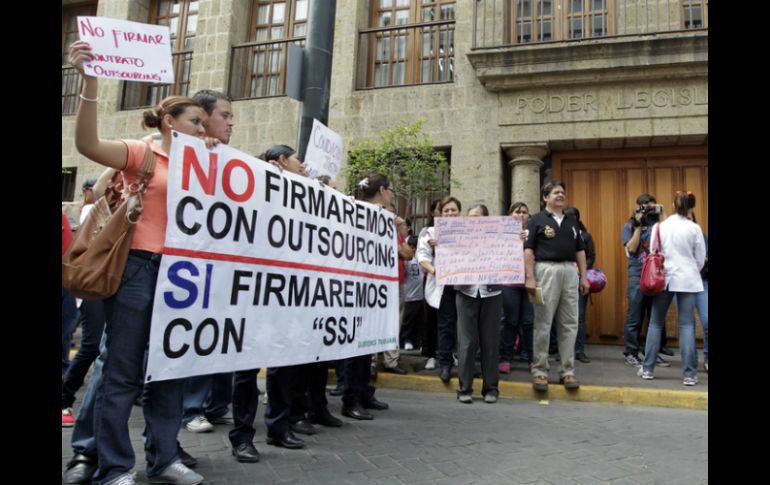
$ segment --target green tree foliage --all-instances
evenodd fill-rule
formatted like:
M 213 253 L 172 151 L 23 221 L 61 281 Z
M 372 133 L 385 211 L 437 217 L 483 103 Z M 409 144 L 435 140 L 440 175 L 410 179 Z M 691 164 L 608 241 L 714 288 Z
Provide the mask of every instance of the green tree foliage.
M 406 200 L 407 206 L 403 213 L 410 214 L 411 205 L 417 200 L 428 196 L 435 192 L 443 192 L 447 190 L 449 163 L 443 153 L 435 149 L 432 140 L 421 131 L 425 120 L 419 120 L 412 124 L 397 124 L 394 128 L 385 130 L 375 138 L 367 138 L 353 143 L 348 155 L 348 165 L 342 170 L 347 183 L 346 190 L 348 194 L 355 194 L 356 184 L 369 173 L 376 171 L 387 176 L 393 182 L 395 194 Z M 456 179 L 451 179 L 455 185 L 459 185 Z

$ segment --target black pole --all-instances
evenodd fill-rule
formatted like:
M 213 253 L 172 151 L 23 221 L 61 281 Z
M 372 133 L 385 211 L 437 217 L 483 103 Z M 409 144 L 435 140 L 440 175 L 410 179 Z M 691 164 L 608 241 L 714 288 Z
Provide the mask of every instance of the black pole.
M 328 120 L 334 27 L 336 0 L 310 0 L 309 6 L 306 42 L 303 51 L 302 81 L 301 88 L 302 100 L 300 110 L 299 129 L 297 142 L 299 159 L 304 160 L 314 118 L 328 126 Z

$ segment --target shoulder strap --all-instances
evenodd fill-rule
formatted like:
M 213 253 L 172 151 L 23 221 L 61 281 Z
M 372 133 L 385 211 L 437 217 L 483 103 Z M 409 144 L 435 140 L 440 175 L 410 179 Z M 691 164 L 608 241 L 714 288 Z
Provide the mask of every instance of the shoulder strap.
M 654 227 L 655 232 L 654 236 L 655 242 L 656 244 L 650 249 L 652 249 L 654 253 L 659 253 L 662 249 L 662 244 L 660 239 L 659 228 L 660 223 L 656 223 Z
M 156 162 L 156 158 L 154 153 L 149 143 L 145 142 L 146 146 L 145 156 L 143 162 L 138 171 L 139 183 L 144 185 L 151 179 L 153 175 Z

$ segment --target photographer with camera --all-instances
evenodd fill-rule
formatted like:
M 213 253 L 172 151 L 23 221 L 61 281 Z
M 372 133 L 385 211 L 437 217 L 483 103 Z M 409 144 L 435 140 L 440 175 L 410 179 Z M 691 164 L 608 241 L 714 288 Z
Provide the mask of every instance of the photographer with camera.
M 636 206 L 633 214 L 621 229 L 621 236 L 628 262 L 627 309 L 627 315 L 624 324 L 624 331 L 625 345 L 624 354 L 626 364 L 633 366 L 640 366 L 642 362 L 638 355 L 640 348 L 639 342 L 642 324 L 646 315 L 649 320 L 652 297 L 645 296 L 640 289 L 640 279 L 643 261 L 649 252 L 650 230 L 655 223 L 660 222 L 663 211 L 662 206 L 656 203 L 655 197 L 649 194 L 640 194 L 636 200 Z M 666 338 L 664 325 L 662 330 L 660 342 L 660 353 L 671 356 L 673 352 L 665 346 Z M 656 365 L 664 367 L 671 365 L 658 355 Z

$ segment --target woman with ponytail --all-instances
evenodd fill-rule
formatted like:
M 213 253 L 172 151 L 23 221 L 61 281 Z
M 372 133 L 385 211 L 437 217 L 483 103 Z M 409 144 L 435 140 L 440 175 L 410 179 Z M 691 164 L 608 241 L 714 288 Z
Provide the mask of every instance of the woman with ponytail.
M 704 290 L 700 272 L 705 262 L 706 252 L 702 229 L 687 217 L 695 206 L 695 197 L 691 192 L 677 191 L 673 204 L 675 213 L 662 222 L 654 226 L 651 233 L 650 248 L 661 246 L 661 253 L 665 259 L 664 264 L 666 288 L 659 294 L 653 297 L 650 321 L 646 343 L 644 364 L 639 368 L 638 375 L 644 379 L 654 379 L 653 372 L 660 348 L 659 339 L 662 328 L 665 324 L 666 315 L 672 300 L 676 298 L 678 311 L 680 352 L 682 357 L 683 377 L 683 385 L 690 386 L 697 384 L 697 353 L 695 347 L 695 326 L 694 311 L 697 295 Z
M 76 115 L 75 144 L 80 153 L 99 164 L 121 171 L 126 187 L 139 179 L 139 172 L 148 149 L 153 152 L 155 159 L 154 172 L 146 184 L 143 199 L 144 210 L 135 230 L 121 284 L 116 294 L 104 301 L 106 324 L 105 328 L 107 356 L 103 368 L 102 380 L 96 391 L 94 426 L 99 468 L 93 478 L 94 485 L 131 485 L 135 483 L 133 467 L 135 459 L 128 429 L 128 421 L 135 398 L 142 392 L 144 377 L 144 357 L 149 338 L 154 295 L 167 224 L 166 205 L 168 158 L 173 130 L 189 135 L 204 138 L 207 115 L 203 108 L 192 99 L 181 96 L 168 96 L 158 106 L 144 111 L 142 127 L 159 129 L 162 143 L 147 143 L 137 140 L 105 140 L 99 138 L 97 127 L 97 78 L 84 74 L 84 63 L 93 59 L 91 48 L 86 42 L 78 41 L 69 46 L 69 61 L 84 78 L 80 104 Z M 145 387 L 143 411 L 147 429 L 145 452 L 147 463 L 146 475 L 150 483 L 199 484 L 204 478 L 182 464 L 178 457 L 176 437 L 181 423 L 183 380 L 175 379 L 148 383 Z M 207 139 L 207 145 L 217 144 L 219 140 Z

